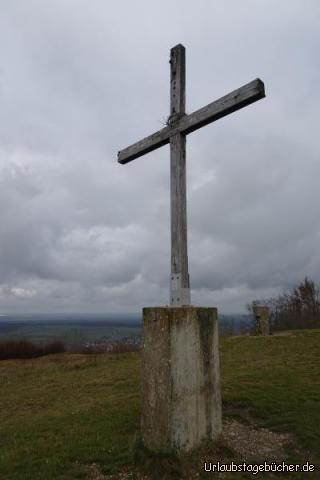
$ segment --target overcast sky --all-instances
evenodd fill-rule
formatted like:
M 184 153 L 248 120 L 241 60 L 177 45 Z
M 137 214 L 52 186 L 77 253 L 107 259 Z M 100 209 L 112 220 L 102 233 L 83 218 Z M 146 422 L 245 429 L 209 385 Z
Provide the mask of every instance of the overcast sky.
M 187 137 L 187 177 L 189 264 L 192 301 L 195 305 L 216 306 L 221 313 L 245 312 L 247 302 L 281 292 L 308 276 L 320 283 L 320 144 L 319 125 L 320 95 L 320 0 L 226 0 L 173 1 L 129 0 L 0 0 L 0 188 L 1 210 L 0 233 L 0 313 L 51 312 L 139 312 L 143 306 L 164 305 L 169 301 L 170 249 L 169 212 L 169 149 L 167 145 L 124 166 L 117 164 L 117 151 L 161 128 L 169 113 L 169 49 L 181 42 L 186 48 L 187 78 L 187 113 L 197 109 L 258 77 L 266 83 L 266 98 L 193 133 Z

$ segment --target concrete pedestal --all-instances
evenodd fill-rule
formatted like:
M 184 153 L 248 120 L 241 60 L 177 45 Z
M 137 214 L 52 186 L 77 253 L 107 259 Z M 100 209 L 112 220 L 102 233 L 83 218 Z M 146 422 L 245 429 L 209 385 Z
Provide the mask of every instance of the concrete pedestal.
M 218 328 L 217 309 L 188 306 L 181 307 L 155 307 L 143 309 L 143 325 L 144 331 L 143 352 L 142 399 L 142 433 L 144 444 L 151 450 L 167 451 L 172 449 L 186 451 L 198 447 L 203 440 L 215 440 L 219 435 L 222 429 Z
M 262 306 L 254 305 L 253 308 L 253 312 L 255 317 L 256 325 L 256 335 L 260 335 L 265 336 L 270 335 L 270 328 L 269 321 L 270 311 L 268 307 L 266 306 Z

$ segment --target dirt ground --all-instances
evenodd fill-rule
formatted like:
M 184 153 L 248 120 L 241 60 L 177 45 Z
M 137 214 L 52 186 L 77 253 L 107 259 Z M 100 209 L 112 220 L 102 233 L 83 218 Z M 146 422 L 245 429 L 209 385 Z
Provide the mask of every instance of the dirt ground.
M 200 475 L 203 470 L 204 461 L 217 462 L 218 460 L 230 463 L 232 459 L 240 463 L 244 461 L 248 463 L 281 462 L 287 458 L 285 446 L 292 442 L 290 435 L 281 433 L 276 433 L 264 428 L 259 428 L 251 424 L 244 424 L 236 420 L 225 420 L 223 426 L 222 436 L 217 446 L 211 447 L 207 445 L 199 451 L 189 456 L 183 456 L 182 463 L 186 467 L 182 469 L 181 478 L 199 479 Z M 134 468 L 124 469 L 122 472 L 115 475 L 103 475 L 96 464 L 92 464 L 88 471 L 90 480 L 150 480 L 154 477 L 150 474 L 144 474 L 140 473 Z M 223 480 L 226 475 L 220 474 L 214 478 Z M 185 469 L 189 465 L 191 473 L 186 475 Z M 165 478 L 179 478 L 169 475 Z

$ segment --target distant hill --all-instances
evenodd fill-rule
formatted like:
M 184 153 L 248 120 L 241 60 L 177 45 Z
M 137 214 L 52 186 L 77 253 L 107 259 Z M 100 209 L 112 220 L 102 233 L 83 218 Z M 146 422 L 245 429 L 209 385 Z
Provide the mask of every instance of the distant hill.
M 54 340 L 62 340 L 68 345 L 77 345 L 92 341 L 100 341 L 101 339 L 113 341 L 121 341 L 122 338 L 132 338 L 136 339 L 141 336 L 142 330 L 142 315 L 138 313 L 118 313 L 114 314 L 42 314 L 12 315 L 0 316 L 0 340 L 15 339 L 19 339 L 23 338 L 35 342 L 45 343 Z M 240 314 L 228 315 L 221 314 L 219 317 L 219 330 L 221 335 L 236 335 L 248 333 L 252 316 Z
M 55 340 L 63 341 L 68 346 L 82 345 L 87 342 L 94 342 L 102 340 L 112 342 L 119 341 L 123 338 L 131 338 L 137 340 L 141 335 L 141 316 L 134 314 L 107 314 L 103 315 L 95 314 L 91 315 L 83 314 L 36 314 L 32 315 L 10 315 L 0 317 L 0 340 L 16 339 L 26 339 L 36 343 L 46 343 Z
M 252 320 L 252 316 L 248 314 L 235 314 L 231 315 L 219 314 L 219 327 L 220 335 L 237 335 L 249 333 Z

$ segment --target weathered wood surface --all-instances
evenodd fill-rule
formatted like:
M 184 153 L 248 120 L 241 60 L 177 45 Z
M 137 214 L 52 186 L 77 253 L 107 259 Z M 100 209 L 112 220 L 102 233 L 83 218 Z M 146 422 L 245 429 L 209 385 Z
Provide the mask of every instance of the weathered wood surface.
M 171 220 L 171 274 L 170 303 L 174 305 L 185 304 L 190 304 L 187 246 L 187 228 L 186 195 L 186 135 L 179 132 L 170 137 L 170 176 Z M 170 62 L 171 71 L 170 84 L 170 121 L 175 121 L 185 114 L 185 49 L 182 45 L 178 45 L 171 49 Z
M 259 78 L 226 95 L 202 108 L 188 115 L 185 115 L 175 120 L 174 116 L 169 117 L 170 124 L 157 132 L 130 146 L 118 152 L 118 163 L 125 164 L 170 142 L 170 138 L 178 133 L 184 134 L 188 134 L 254 102 L 265 97 L 264 83 Z
M 187 237 L 187 218 L 186 195 L 186 136 L 182 134 L 178 133 L 170 138 L 170 169 L 171 225 L 171 273 L 181 273 L 181 288 L 189 288 L 188 279 Z
M 170 58 L 170 116 L 171 122 L 176 115 L 177 120 L 181 115 L 185 114 L 185 89 L 186 79 L 185 56 L 185 49 L 183 45 L 180 44 L 171 49 Z
M 171 67 L 170 90 L 170 114 L 166 127 L 134 144 L 118 152 L 118 163 L 125 164 L 170 142 L 170 170 L 171 212 L 171 267 L 170 290 L 170 305 L 190 305 L 190 290 L 188 268 L 187 241 L 186 173 L 186 135 L 256 101 L 265 97 L 264 83 L 258 78 L 251 82 L 198 110 L 188 115 L 185 112 L 185 48 L 180 44 L 171 49 L 170 62 Z

